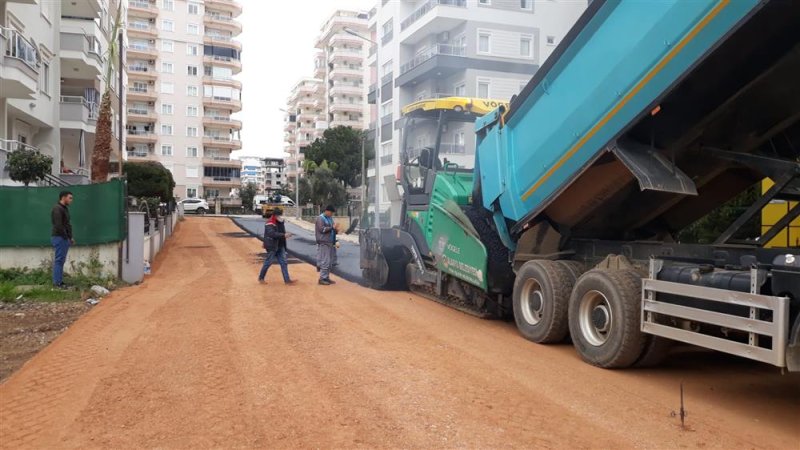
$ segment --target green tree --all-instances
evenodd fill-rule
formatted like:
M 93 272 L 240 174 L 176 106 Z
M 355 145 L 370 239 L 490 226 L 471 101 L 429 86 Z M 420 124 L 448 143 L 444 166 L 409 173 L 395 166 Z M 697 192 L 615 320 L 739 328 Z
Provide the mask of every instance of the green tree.
M 355 130 L 350 127 L 339 126 L 325 130 L 323 137 L 316 140 L 305 150 L 305 160 L 313 162 L 318 166 L 326 161 L 330 162 L 329 166 L 334 178 L 351 187 L 359 186 L 361 182 L 362 156 L 362 147 L 366 153 L 366 160 L 371 159 L 373 153 L 371 147 L 362 145 L 364 136 L 363 131 Z
M 300 204 L 310 203 L 323 207 L 329 204 L 340 205 L 346 203 L 347 199 L 346 191 L 340 180 L 335 177 L 333 171 L 329 168 L 327 163 L 323 162 L 316 169 L 313 173 L 300 180 Z
M 243 186 L 240 190 L 239 195 L 242 202 L 242 206 L 247 208 L 251 208 L 253 204 L 254 197 L 258 193 L 256 184 L 251 182 Z
M 114 70 L 118 64 L 119 54 L 118 38 L 121 28 L 122 2 L 119 2 L 119 6 L 109 39 L 109 45 L 106 55 L 106 72 L 104 76 L 105 88 L 101 101 L 98 119 L 96 125 L 95 143 L 92 155 L 91 180 L 94 183 L 107 181 L 108 177 L 111 151 L 111 142 L 113 137 L 111 119 L 111 88 L 114 82 L 113 78 Z
M 678 241 L 686 243 L 711 244 L 740 216 L 744 213 L 746 209 L 756 201 L 759 196 L 760 183 L 746 190 L 682 230 L 678 234 Z M 760 236 L 760 213 L 746 223 L 733 238 L 754 238 Z
M 52 171 L 53 158 L 49 156 L 42 154 L 36 150 L 23 148 L 12 152 L 7 156 L 6 167 L 9 171 L 9 175 L 12 180 L 23 183 L 26 187 L 32 182 L 42 180 Z
M 123 173 L 126 177 L 128 181 L 128 194 L 135 197 L 158 197 L 164 202 L 170 202 L 173 198 L 173 190 L 175 186 L 174 180 L 170 171 L 161 164 L 154 161 L 149 161 L 145 162 L 126 162 L 123 166 Z

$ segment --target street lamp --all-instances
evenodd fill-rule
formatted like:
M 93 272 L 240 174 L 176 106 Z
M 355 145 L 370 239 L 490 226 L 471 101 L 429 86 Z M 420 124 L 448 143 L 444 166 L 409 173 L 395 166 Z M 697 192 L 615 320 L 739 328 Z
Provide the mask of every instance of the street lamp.
M 298 163 L 299 159 L 298 156 L 298 152 L 295 152 L 295 165 L 296 169 L 295 180 L 295 200 L 296 218 L 301 220 L 301 212 L 299 200 L 299 186 L 300 168 Z M 291 116 L 291 113 L 284 109 L 279 107 L 279 110 Z
M 375 178 L 376 182 L 375 191 L 375 199 L 374 222 L 373 226 L 380 227 L 380 163 L 379 159 L 380 149 L 380 131 L 381 127 L 380 120 L 380 110 L 381 88 L 380 72 L 378 70 L 380 62 L 380 57 L 379 53 L 380 45 L 376 42 L 346 27 L 345 26 L 344 31 L 349 34 L 368 42 L 375 46 L 376 54 L 376 72 L 377 76 L 376 91 L 376 105 L 377 115 L 376 120 L 374 144 L 375 150 Z

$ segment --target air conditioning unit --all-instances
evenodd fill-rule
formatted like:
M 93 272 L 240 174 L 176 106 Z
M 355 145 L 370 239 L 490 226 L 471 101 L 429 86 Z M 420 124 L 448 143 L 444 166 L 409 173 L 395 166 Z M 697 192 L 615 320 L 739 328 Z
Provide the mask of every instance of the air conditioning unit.
M 439 42 L 442 43 L 449 41 L 450 37 L 450 35 L 448 31 L 443 31 L 445 32 L 440 33 L 438 37 Z

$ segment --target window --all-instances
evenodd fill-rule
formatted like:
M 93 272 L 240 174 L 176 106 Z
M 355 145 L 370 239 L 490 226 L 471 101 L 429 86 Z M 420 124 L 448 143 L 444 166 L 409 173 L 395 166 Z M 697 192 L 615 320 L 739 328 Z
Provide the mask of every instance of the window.
M 490 80 L 483 80 L 479 79 L 477 82 L 477 96 L 480 98 L 490 98 Z
M 162 62 L 161 71 L 161 72 L 166 73 L 174 73 L 174 67 L 172 62 Z
M 170 82 L 162 82 L 161 85 L 161 93 L 169 94 L 173 94 L 174 92 L 174 84 Z
M 191 66 L 187 66 L 187 75 L 190 76 L 197 76 L 198 74 L 198 68 L 197 66 L 193 66 L 189 65 Z
M 211 188 L 213 189 L 205 189 L 205 193 L 206 193 L 205 197 L 208 198 L 214 198 L 219 197 L 220 193 L 220 189 L 215 189 Z
M 382 25 L 383 35 L 384 36 L 391 34 L 392 34 L 393 30 L 393 21 L 390 19 Z
M 195 198 L 197 195 L 197 188 L 195 187 L 187 187 L 187 198 Z
M 187 106 L 186 116 L 190 117 L 194 117 L 198 116 L 198 107 L 196 106 Z
M 187 86 L 187 96 L 194 96 L 194 97 L 198 96 L 198 86 L 194 86 L 191 85 Z
M 161 147 L 161 155 L 164 156 L 172 156 L 173 154 L 173 148 L 171 144 L 162 144 Z
M 533 4 L 533 0 L 520 0 L 520 8 L 526 10 L 532 10 Z
M 465 97 L 466 95 L 466 85 L 465 83 L 461 83 L 459 84 L 454 86 L 454 95 L 458 97 Z
M 40 91 L 45 94 L 49 96 L 50 94 L 50 67 L 49 62 L 42 62 L 40 74 L 41 82 L 40 87 Z
M 198 135 L 198 128 L 196 127 L 187 127 L 186 132 L 187 137 L 197 137 Z
M 190 146 L 186 148 L 186 156 L 194 158 L 198 157 L 198 148 L 195 146 Z
M 198 15 L 200 10 L 200 5 L 196 3 L 188 3 L 188 13 L 191 15 Z
M 187 44 L 187 48 L 186 46 L 187 51 L 187 55 L 192 56 L 198 56 L 199 54 L 199 49 L 198 45 L 192 44 Z
M 162 40 L 161 43 L 161 50 L 165 52 L 173 52 L 174 50 L 174 42 L 170 40 Z
M 520 37 L 520 56 L 524 57 L 529 58 L 533 56 L 532 51 L 532 37 L 524 35 Z
M 167 11 L 174 11 L 174 1 L 172 0 L 162 0 L 162 8 Z
M 173 105 L 171 104 L 162 103 L 162 109 L 161 113 L 165 115 L 172 115 L 173 113 Z
M 547 45 L 555 45 L 556 41 L 555 36 L 548 36 L 547 35 L 546 40 Z
M 189 23 L 191 24 L 187 24 L 187 33 L 191 35 L 199 35 L 200 33 L 200 28 L 198 24 Z
M 382 65 L 381 76 L 384 76 L 392 72 L 392 65 L 393 61 L 391 60 L 389 61 L 388 61 Z
M 198 177 L 198 169 L 197 167 L 193 167 L 187 166 L 186 169 L 186 177 L 189 178 L 194 178 Z
M 162 124 L 161 127 L 161 135 L 168 136 L 172 135 L 173 133 L 173 126 L 168 124 Z
M 170 32 L 174 31 L 174 22 L 170 20 L 163 19 L 161 22 L 161 29 L 164 31 Z
M 479 32 L 478 41 L 478 53 L 491 53 L 491 34 L 487 32 Z
M 386 102 L 381 105 L 381 117 L 389 116 L 392 112 L 392 102 L 391 100 Z

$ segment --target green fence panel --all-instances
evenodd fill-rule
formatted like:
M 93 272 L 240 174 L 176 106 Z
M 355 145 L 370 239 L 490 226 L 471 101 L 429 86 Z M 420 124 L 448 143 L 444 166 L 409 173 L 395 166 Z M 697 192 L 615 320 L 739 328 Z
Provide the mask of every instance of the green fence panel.
M 71 222 L 76 245 L 92 245 L 119 241 L 125 238 L 125 186 L 123 180 L 113 180 L 106 183 L 60 187 L 0 187 L 0 247 L 23 246 L 49 246 L 51 233 L 51 209 L 57 203 L 59 194 L 63 190 L 70 190 L 75 198 L 70 208 Z

